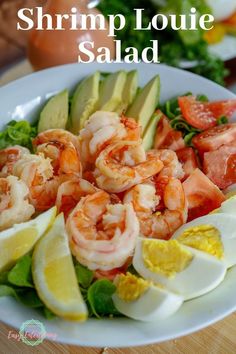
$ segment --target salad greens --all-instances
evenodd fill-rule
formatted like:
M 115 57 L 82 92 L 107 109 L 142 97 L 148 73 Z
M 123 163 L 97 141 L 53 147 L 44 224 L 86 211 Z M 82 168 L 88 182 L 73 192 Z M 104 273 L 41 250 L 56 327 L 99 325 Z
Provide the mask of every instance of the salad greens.
M 225 68 L 223 61 L 217 57 L 210 54 L 208 50 L 208 44 L 204 38 L 204 32 L 200 29 L 197 31 L 175 31 L 168 29 L 157 32 L 155 30 L 147 31 L 134 31 L 135 21 L 135 15 L 134 8 L 141 8 L 145 9 L 143 16 L 143 22 L 144 26 L 148 24 L 153 16 L 157 13 L 166 13 L 184 14 L 189 13 L 190 7 L 195 7 L 199 15 L 211 12 L 204 0 L 171 0 L 161 1 L 162 6 L 154 6 L 151 0 L 102 0 L 98 7 L 102 11 L 104 15 L 122 13 L 126 18 L 126 25 L 124 29 L 116 32 L 117 38 L 122 41 L 122 54 L 125 55 L 125 47 L 134 46 L 140 51 L 150 45 L 150 40 L 158 39 L 160 48 L 160 61 L 173 66 L 179 66 L 182 59 L 193 61 L 195 60 L 199 63 L 190 71 L 206 77 L 224 86 L 224 79 L 228 72 Z
M 32 260 L 30 255 L 25 255 L 27 256 L 22 257 L 13 268 L 9 271 L 8 275 L 8 279 L 9 283 L 15 286 L 23 287 L 27 287 L 34 288 L 33 283 L 31 271 L 31 264 Z
M 37 126 L 32 125 L 31 126 L 29 122 L 24 120 L 20 121 L 15 121 L 13 120 L 7 124 L 4 130 L 0 132 L 0 149 L 3 149 L 10 146 L 19 145 L 26 147 L 31 150 L 32 150 L 32 138 L 34 138 L 37 134 Z
M 50 310 L 45 307 L 38 296 L 33 284 L 32 278 L 31 265 L 32 260 L 31 255 L 28 254 L 21 258 L 12 269 L 4 273 L 0 274 L 0 297 L 5 296 L 11 296 L 15 298 L 19 302 L 28 307 L 35 308 L 39 310 L 45 314 L 46 318 L 51 318 L 52 314 Z
M 79 284 L 82 288 L 87 289 L 93 281 L 94 275 L 93 271 L 90 270 L 86 267 L 78 263 L 75 265 L 75 269 L 77 278 Z
M 225 116 L 220 117 L 217 121 L 217 125 L 220 125 L 229 123 L 229 119 Z
M 201 133 L 201 130 L 198 129 L 193 127 L 183 118 L 180 108 L 178 104 L 178 96 L 171 99 L 165 102 L 160 108 L 163 113 L 169 118 L 171 127 L 174 129 L 182 132 L 184 140 L 186 144 L 187 145 L 191 146 L 191 142 L 193 137 L 197 134 Z M 205 102 L 209 102 L 208 98 L 205 94 L 200 94 L 196 96 L 197 101 Z M 217 121 L 217 125 L 226 124 L 229 122 L 228 118 L 225 116 L 221 116 Z M 188 92 L 184 94 L 181 96 L 185 96 L 194 95 L 190 92 Z
M 37 309 L 46 318 L 50 320 L 56 317 L 42 302 L 37 294 L 33 283 L 31 266 L 32 262 L 31 254 L 27 254 L 20 259 L 11 270 L 0 273 L 0 297 L 10 296 L 16 299 L 15 300 L 28 307 Z M 112 300 L 112 296 L 116 289 L 115 285 L 111 281 L 104 279 L 94 281 L 94 272 L 75 261 L 74 262 L 75 270 L 79 286 L 83 297 L 86 302 L 89 309 L 89 317 L 98 317 L 110 315 L 120 315 L 120 314 L 115 307 Z
M 97 317 L 109 315 L 120 315 L 120 314 L 117 309 L 116 309 L 112 300 L 112 296 L 115 292 L 116 290 L 116 286 L 110 281 L 106 279 L 100 279 L 93 283 L 89 288 L 87 294 L 87 300 L 92 313 L 92 315 L 94 315 Z
M 116 289 L 115 285 L 110 281 L 106 279 L 102 279 L 94 281 L 94 272 L 79 263 L 74 259 L 74 264 L 78 282 L 79 283 L 81 292 L 88 307 L 89 311 L 89 316 L 91 317 L 95 316 L 99 318 L 102 316 L 113 315 L 120 315 L 116 308 L 115 308 L 112 300 L 112 296 Z
M 174 129 L 182 132 L 184 140 L 186 144 L 187 145 L 191 146 L 191 142 L 193 137 L 201 132 L 200 130 L 193 127 L 183 118 L 180 108 L 178 104 L 178 96 L 171 99 L 165 102 L 160 108 L 163 113 L 169 118 L 171 127 Z M 208 98 L 204 95 L 197 95 L 197 100 L 204 102 L 208 102 Z M 191 91 L 186 93 L 181 96 L 183 96 L 192 95 Z

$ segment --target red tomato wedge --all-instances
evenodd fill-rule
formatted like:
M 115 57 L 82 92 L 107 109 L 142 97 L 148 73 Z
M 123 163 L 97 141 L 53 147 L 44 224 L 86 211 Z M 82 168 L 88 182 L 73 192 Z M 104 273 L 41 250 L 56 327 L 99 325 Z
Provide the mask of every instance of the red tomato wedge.
M 219 148 L 220 146 L 229 144 L 234 141 L 236 140 L 236 123 L 231 123 L 229 124 L 219 125 L 197 135 L 192 139 L 192 142 L 198 150 L 200 154 L 204 152 L 215 150 Z
M 195 169 L 195 170 L 183 183 L 184 190 L 188 201 L 189 206 L 188 215 L 188 222 L 196 218 L 203 216 L 207 214 L 215 209 L 219 208 L 221 204 L 225 199 L 224 195 L 218 187 L 199 169 Z
M 198 169 L 198 163 L 196 155 L 194 149 L 190 147 L 186 147 L 177 151 L 176 152 L 177 156 L 183 167 L 183 169 L 185 173 L 185 175 L 183 179 L 184 181 L 197 167 Z
M 236 110 L 236 99 L 219 101 L 213 102 L 202 102 L 197 100 L 195 96 L 184 96 L 178 98 L 178 102 L 183 116 L 184 118 L 189 124 L 198 129 L 205 130 L 210 128 L 216 126 L 218 119 L 223 116 L 230 118 Z
M 232 16 L 222 22 L 224 24 L 235 26 L 236 26 L 236 11 Z
M 163 114 L 162 115 L 162 116 L 158 123 L 154 142 L 154 148 L 157 149 L 167 149 L 167 148 L 172 150 L 175 151 L 184 147 L 185 147 L 185 143 L 181 132 L 179 131 L 174 130 L 171 126 L 168 118 Z M 162 113 L 159 109 L 156 113 Z
M 236 183 L 236 143 L 233 145 L 222 145 L 218 150 L 208 152 L 204 154 L 203 167 L 205 174 L 210 178 L 212 182 L 216 184 L 219 188 L 224 189 L 235 183 Z

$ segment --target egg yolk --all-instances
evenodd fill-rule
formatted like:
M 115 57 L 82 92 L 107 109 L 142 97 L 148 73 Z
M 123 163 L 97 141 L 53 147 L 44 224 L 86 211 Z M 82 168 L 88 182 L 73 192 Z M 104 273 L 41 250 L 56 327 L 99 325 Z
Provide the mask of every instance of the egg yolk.
M 183 270 L 189 265 L 193 258 L 192 253 L 184 249 L 178 241 L 174 240 L 165 241 L 159 240 L 142 240 L 142 253 L 143 261 L 145 265 L 149 270 L 153 272 L 158 273 L 167 277 L 173 277 L 179 272 Z
M 205 252 L 218 258 L 218 259 L 222 259 L 224 255 L 223 245 L 221 241 L 221 236 L 219 230 L 214 227 L 210 225 L 198 225 L 200 226 L 193 227 L 185 230 L 178 238 L 179 242 L 185 245 L 199 250 Z
M 123 274 L 122 274 L 116 277 L 115 282 L 117 294 L 123 301 L 128 302 L 134 301 L 136 300 L 142 295 L 146 292 L 152 283 L 151 282 L 138 277 L 128 272 L 129 273 Z

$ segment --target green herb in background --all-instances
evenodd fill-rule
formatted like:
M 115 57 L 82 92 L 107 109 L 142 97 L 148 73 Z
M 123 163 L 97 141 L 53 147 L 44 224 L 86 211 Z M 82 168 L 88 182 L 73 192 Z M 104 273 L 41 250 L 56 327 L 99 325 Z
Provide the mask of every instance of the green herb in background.
M 135 15 L 134 8 L 142 8 L 146 10 L 143 13 L 143 22 L 144 26 L 148 24 L 156 13 L 168 13 L 183 14 L 188 13 L 191 7 L 195 7 L 199 15 L 210 12 L 209 8 L 204 0 L 168 0 L 164 2 L 166 6 L 154 6 L 150 0 L 102 0 L 99 6 L 104 15 L 122 13 L 126 18 L 126 27 L 122 30 L 116 32 L 117 38 L 122 41 L 122 56 L 126 54 L 124 51 L 126 47 L 135 46 L 140 52 L 145 48 L 150 46 L 150 40 L 159 40 L 160 60 L 164 63 L 174 66 L 179 67 L 182 60 L 196 61 L 196 66 L 190 70 L 195 73 L 214 81 L 224 86 L 224 78 L 227 76 L 228 72 L 225 68 L 223 61 L 217 57 L 210 54 L 208 50 L 208 43 L 203 39 L 204 32 L 200 29 L 197 31 L 176 31 L 169 29 L 158 31 L 153 30 L 149 31 L 134 31 L 135 21 Z
M 150 46 L 150 40 L 153 40 L 153 33 L 150 31 L 135 31 L 136 16 L 135 15 L 134 8 L 143 8 L 146 10 L 143 14 L 143 25 L 147 26 L 150 21 L 150 19 L 155 13 L 155 9 L 151 2 L 146 0 L 127 0 L 129 1 L 121 0 L 102 0 L 98 7 L 102 13 L 106 16 L 110 14 L 123 14 L 126 19 L 126 24 L 125 28 L 120 31 L 116 31 L 117 39 L 122 40 L 122 56 L 126 55 L 125 50 L 127 47 L 134 46 L 140 51 L 146 47 Z
M 32 125 L 27 121 L 24 120 L 17 122 L 13 120 L 7 124 L 5 129 L 4 130 L 0 132 L 0 149 L 3 149 L 10 146 L 19 145 L 26 147 L 32 150 L 32 138 L 34 138 L 37 134 L 37 127 Z

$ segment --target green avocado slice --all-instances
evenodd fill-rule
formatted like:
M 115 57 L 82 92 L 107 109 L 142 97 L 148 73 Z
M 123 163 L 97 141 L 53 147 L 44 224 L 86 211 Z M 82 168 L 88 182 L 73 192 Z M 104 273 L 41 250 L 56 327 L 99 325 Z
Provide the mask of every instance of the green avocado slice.
M 157 106 L 159 101 L 160 89 L 160 78 L 158 74 L 142 89 L 140 91 L 135 99 L 133 103 L 126 113 L 126 116 L 134 118 L 142 127 L 142 131 L 145 132 L 147 125 L 155 110 Z
M 124 112 L 125 113 L 130 105 L 131 105 L 137 93 L 138 87 L 138 74 L 137 70 L 134 70 L 127 73 L 127 76 L 122 96 L 122 100 L 121 104 L 117 107 L 116 112 L 120 114 Z
M 78 85 L 72 99 L 70 119 L 70 129 L 74 134 L 78 134 L 80 130 L 84 127 L 85 123 L 92 113 L 96 111 L 98 105 L 99 95 L 100 72 L 95 72 L 93 75 L 86 78 Z
M 68 90 L 65 90 L 52 97 L 46 104 L 41 112 L 38 125 L 38 131 L 39 133 L 49 129 L 65 129 L 67 124 L 69 108 L 69 95 Z
M 124 71 L 119 71 L 109 75 L 102 81 L 100 89 L 99 106 L 99 110 L 104 111 L 115 112 L 120 105 L 121 105 L 123 96 L 123 91 L 125 86 L 127 75 L 128 74 Z
M 157 125 L 159 121 L 162 116 L 162 113 L 158 112 L 160 113 L 154 113 L 149 122 L 143 135 L 143 146 L 145 150 L 146 151 L 150 150 L 153 147 L 154 143 L 154 138 L 156 133 Z

